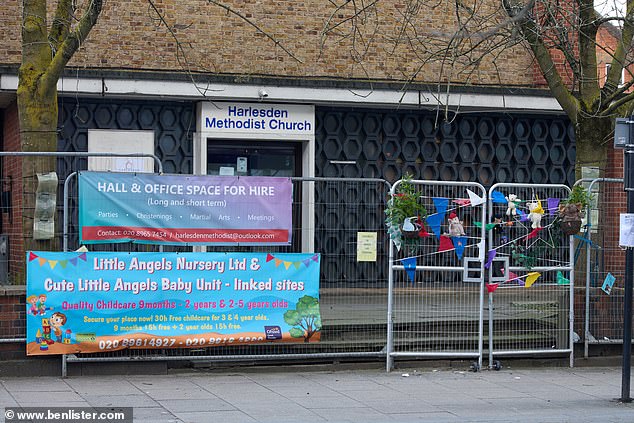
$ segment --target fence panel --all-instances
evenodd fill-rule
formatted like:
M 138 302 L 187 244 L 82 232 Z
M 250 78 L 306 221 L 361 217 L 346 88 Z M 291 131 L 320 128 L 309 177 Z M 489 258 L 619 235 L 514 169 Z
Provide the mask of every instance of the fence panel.
M 30 249 L 46 249 L 57 250 L 62 247 L 62 217 L 64 212 L 63 189 L 67 170 L 86 165 L 86 160 L 90 157 L 139 157 L 153 160 L 156 170 L 162 173 L 162 164 L 155 155 L 147 154 L 92 153 L 84 152 L 21 152 L 1 151 L 0 156 L 0 209 L 2 213 L 0 219 L 0 287 L 4 292 L 0 306 L 0 343 L 12 343 L 26 341 L 26 306 L 22 304 L 25 296 L 25 250 Z M 51 182 L 52 193 L 41 209 L 36 211 L 41 180 L 38 176 L 38 169 L 45 168 L 58 168 L 56 188 Z M 54 217 L 50 221 L 50 226 L 38 225 L 37 229 L 52 232 L 52 239 L 34 240 L 34 222 L 44 209 L 51 211 Z M 51 198 L 56 201 L 52 207 Z
M 447 182 L 414 180 L 410 183 L 427 211 L 427 216 L 419 222 L 420 232 L 410 237 L 402 237 L 399 249 L 393 241 L 390 246 L 390 289 L 388 327 L 388 352 L 387 369 L 391 370 L 394 357 L 442 357 L 451 358 L 470 357 L 478 360 L 477 366 L 481 366 L 482 348 L 483 263 L 486 205 L 484 188 L 476 183 Z M 394 184 L 392 194 L 396 197 L 402 194 L 403 180 Z M 456 219 L 462 224 L 456 229 Z M 465 272 L 465 266 L 470 267 L 470 272 Z
M 622 179 L 599 178 L 592 180 L 582 179 L 575 184 L 585 184 L 595 200 L 586 211 L 587 223 L 579 239 L 576 249 L 577 269 L 583 269 L 579 273 L 584 276 L 585 290 L 578 293 L 577 304 L 585 304 L 584 328 L 584 356 L 588 357 L 589 344 L 623 344 L 623 313 L 625 266 L 625 250 L 619 246 L 619 215 L 627 211 L 627 199 Z
M 569 354 L 572 367 L 573 311 L 572 295 L 574 286 L 571 236 L 563 234 L 558 216 L 558 207 L 569 195 L 570 189 L 564 185 L 496 184 L 490 188 L 488 198 L 488 212 L 492 222 L 488 234 L 487 268 L 488 316 L 486 321 L 489 351 L 489 367 L 495 367 L 500 364 L 493 360 L 494 356 L 510 356 L 561 353 Z
M 133 349 L 101 354 L 78 354 L 65 357 L 68 362 L 85 361 L 169 360 L 226 361 L 263 360 L 282 360 L 292 358 L 313 359 L 335 357 L 384 356 L 386 343 L 387 285 L 388 273 L 386 232 L 384 222 L 384 209 L 390 186 L 386 181 L 377 179 L 311 178 L 293 178 L 293 241 L 291 246 L 247 246 L 207 247 L 207 251 L 282 252 L 316 252 L 321 254 L 320 289 L 320 308 L 322 321 L 321 340 L 315 343 L 268 343 L 248 345 L 223 346 L 194 349 Z M 360 231 L 377 234 L 376 261 L 357 261 L 357 235 Z M 70 249 L 75 249 L 77 237 L 76 215 L 70 219 L 69 229 Z M 69 203 L 76 203 L 76 190 L 71 187 Z

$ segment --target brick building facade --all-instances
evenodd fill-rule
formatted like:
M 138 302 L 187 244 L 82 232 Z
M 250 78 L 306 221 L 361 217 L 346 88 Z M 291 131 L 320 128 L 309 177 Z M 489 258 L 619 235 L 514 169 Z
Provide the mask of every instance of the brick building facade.
M 399 2 L 380 2 L 375 25 L 351 29 L 345 13 L 332 15 L 331 2 L 277 0 L 258 2 L 229 1 L 224 3 L 251 20 L 253 25 L 217 6 L 196 0 L 165 0 L 157 3 L 172 31 L 157 23 L 157 15 L 143 2 L 107 1 L 97 24 L 70 63 L 59 85 L 59 152 L 86 152 L 106 141 L 99 137 L 119 131 L 144 131 L 154 137 L 154 152 L 162 161 L 165 173 L 216 174 L 225 164 L 213 158 L 237 150 L 280 151 L 297 161 L 285 176 L 310 176 L 382 178 L 392 182 L 409 172 L 417 179 L 476 181 L 487 187 L 499 182 L 574 184 L 575 135 L 566 116 L 547 90 L 528 50 L 518 46 L 484 60 L 478 73 L 461 73 L 434 60 L 419 68 L 421 61 L 399 38 Z M 314 133 L 294 136 L 273 130 L 262 133 L 226 133 L 205 129 L 205 110 L 209 104 L 222 108 L 240 105 L 269 108 L 295 106 L 314 117 Z M 0 13 L 0 35 L 6 48 L 0 49 L 0 110 L 2 114 L 2 150 L 19 151 L 19 133 L 15 95 L 20 58 L 21 5 L 17 0 L 9 0 Z M 12 234 L 9 263 L 19 264 L 24 256 L 18 216 L 2 213 L 2 232 Z M 431 35 L 445 33 L 453 24 L 451 14 L 423 14 L 413 25 Z M 85 168 L 85 161 L 66 159 L 57 162 L 60 184 L 72 172 Z M 21 180 L 17 160 L 2 159 L 2 180 Z M 332 19 L 342 22 L 339 37 L 322 37 L 323 28 Z M 19 209 L 22 196 L 17 182 L 11 190 L 12 209 Z M 353 59 L 363 53 L 363 64 Z M 451 78 L 449 94 L 446 83 Z

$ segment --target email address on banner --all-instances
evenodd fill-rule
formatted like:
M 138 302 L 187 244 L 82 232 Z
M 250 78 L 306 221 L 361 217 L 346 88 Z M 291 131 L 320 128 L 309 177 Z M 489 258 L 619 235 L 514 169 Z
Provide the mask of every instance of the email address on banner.
M 186 242 L 238 242 L 263 243 L 268 242 L 285 243 L 290 242 L 289 231 L 284 229 L 236 229 L 170 228 L 118 227 L 110 227 L 96 226 L 94 227 L 84 227 L 82 233 L 82 240 L 88 240 L 129 239 L 149 241 Z
M 117 411 L 104 407 L 65 408 L 61 407 L 19 407 L 11 408 L 7 407 L 5 410 L 5 421 L 18 423 L 23 422 L 80 422 L 103 421 L 129 423 L 133 423 L 133 411 L 131 407 L 116 407 Z

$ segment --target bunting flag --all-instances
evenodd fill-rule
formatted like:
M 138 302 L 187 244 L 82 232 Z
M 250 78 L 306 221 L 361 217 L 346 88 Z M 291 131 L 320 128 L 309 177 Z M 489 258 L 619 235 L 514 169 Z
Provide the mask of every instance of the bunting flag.
M 425 238 L 430 236 L 430 235 L 426 230 L 424 226 L 425 225 L 421 225 L 421 229 L 418 233 L 418 236 L 421 238 Z
M 469 189 L 466 189 L 472 207 L 473 206 L 477 206 L 481 204 L 485 203 L 486 200 L 484 198 L 480 197 Z
M 478 245 L 478 258 L 480 261 L 484 261 L 485 253 L 485 241 L 483 240 L 481 240 Z
M 276 267 L 283 265 L 286 270 L 287 270 L 292 266 L 299 270 L 302 264 L 308 267 L 314 262 L 318 262 L 319 258 L 318 254 L 315 254 L 312 256 L 303 260 L 297 261 L 288 261 L 280 259 L 269 253 L 268 252 L 265 261 L 269 262 L 273 261 Z
M 416 223 L 421 227 L 419 228 L 421 228 L 418 233 L 418 236 L 421 238 L 425 238 L 430 236 L 430 234 L 426 231 L 425 226 L 423 222 L 419 216 Z
M 461 260 L 463 255 L 464 249 L 467 241 L 467 237 L 465 236 L 460 236 L 456 237 L 452 237 L 453 244 L 458 260 Z
M 540 273 L 536 272 L 531 272 L 526 275 L 526 280 L 524 286 L 526 288 L 530 288 L 541 275 Z
M 487 269 L 489 269 L 491 265 L 493 260 L 495 257 L 497 253 L 497 250 L 493 249 L 491 250 L 489 250 L 488 253 L 487 260 L 484 266 Z
M 416 257 L 408 257 L 400 260 L 402 263 L 409 278 L 412 282 L 413 283 L 415 282 L 416 262 Z
M 493 191 L 490 197 L 492 202 L 494 203 L 507 204 L 507 200 L 503 194 L 497 191 Z
M 518 208 L 517 207 L 517 212 L 520 217 L 520 221 L 523 222 L 527 221 L 529 220 L 528 215 Z
M 440 236 L 440 240 L 438 250 L 438 252 L 447 251 L 454 249 L 454 247 L 450 237 L 445 235 L 441 235 L 443 236 Z
M 499 284 L 500 283 L 487 283 L 486 286 L 488 293 L 493 293 L 498 288 Z
M 28 260 L 29 262 L 33 261 L 37 259 L 40 266 L 43 266 L 47 264 L 53 269 L 59 264 L 61 268 L 65 269 L 70 261 L 73 266 L 77 265 L 78 260 L 86 261 L 87 257 L 85 252 L 82 252 L 75 257 L 68 260 L 50 260 L 43 257 L 37 255 L 31 251 L 29 251 Z
M 468 199 L 455 199 L 452 201 L 460 206 L 467 206 L 471 205 L 471 201 Z
M 533 229 L 527 236 L 527 237 L 525 238 L 530 239 L 537 237 L 539 233 L 543 228 L 541 227 L 540 227 Z
M 432 214 L 426 217 L 426 221 L 429 226 L 436 237 L 438 240 L 441 236 L 441 225 L 444 219 L 444 212 L 443 215 L 437 214 Z
M 509 276 L 507 280 L 507 282 L 508 282 L 512 281 L 517 280 L 523 285 L 524 284 L 524 280 L 523 282 L 518 275 L 513 272 L 509 271 Z
M 558 270 L 557 275 L 557 284 L 560 285 L 568 285 L 570 284 L 570 280 L 564 277 L 562 272 Z
M 492 230 L 496 225 L 496 223 L 489 223 L 485 225 L 485 230 L 488 231 Z M 473 222 L 473 225 L 479 228 L 482 228 L 482 222 Z
M 552 216 L 557 214 L 558 213 L 560 200 L 559 198 L 548 198 L 547 201 L 547 207 L 550 215 Z
M 433 202 L 436 208 L 437 213 L 442 215 L 444 221 L 444 215 L 446 212 L 448 207 L 449 201 L 447 198 L 439 197 L 433 197 Z

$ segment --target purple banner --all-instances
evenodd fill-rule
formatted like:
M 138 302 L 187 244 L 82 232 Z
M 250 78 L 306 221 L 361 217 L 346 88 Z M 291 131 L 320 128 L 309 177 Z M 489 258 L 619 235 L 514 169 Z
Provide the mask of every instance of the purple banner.
M 97 172 L 81 172 L 79 176 L 79 222 L 82 243 L 138 242 L 143 243 L 220 245 L 282 245 L 291 243 L 292 213 L 292 182 L 287 178 L 236 176 L 214 176 L 168 175 Z

